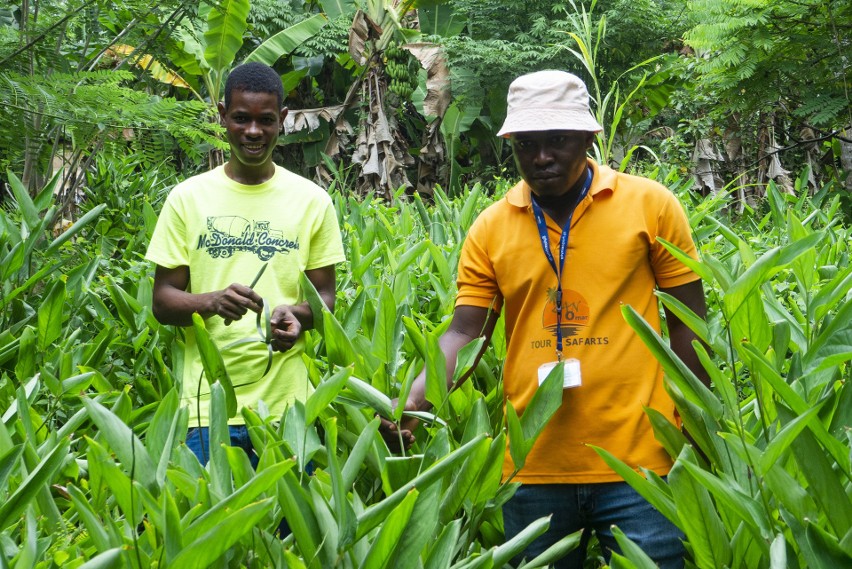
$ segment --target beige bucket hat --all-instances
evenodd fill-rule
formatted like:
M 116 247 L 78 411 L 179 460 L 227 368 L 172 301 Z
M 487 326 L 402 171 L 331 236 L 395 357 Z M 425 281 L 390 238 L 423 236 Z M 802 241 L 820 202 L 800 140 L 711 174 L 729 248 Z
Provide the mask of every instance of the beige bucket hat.
M 520 76 L 513 81 L 509 87 L 507 117 L 497 136 L 506 137 L 515 132 L 531 132 L 553 130 L 569 130 L 599 132 L 603 130 L 590 111 L 588 91 L 583 81 L 575 75 L 560 70 L 546 70 Z

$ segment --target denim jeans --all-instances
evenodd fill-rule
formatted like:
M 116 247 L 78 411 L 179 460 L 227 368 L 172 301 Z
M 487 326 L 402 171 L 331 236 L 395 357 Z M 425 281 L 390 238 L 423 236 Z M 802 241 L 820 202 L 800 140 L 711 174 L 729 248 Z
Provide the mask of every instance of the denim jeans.
M 590 534 L 594 530 L 608 563 L 612 550 L 621 553 L 610 528 L 613 524 L 618 527 L 663 569 L 683 569 L 685 550 L 682 543 L 683 533 L 624 481 L 614 483 L 522 485 L 510 501 L 503 506 L 504 526 L 507 540 L 516 535 L 536 519 L 552 514 L 549 530 L 534 541 L 522 555 L 529 560 L 542 553 L 560 539 L 579 530 L 584 530 L 579 548 L 572 551 L 554 566 L 558 569 L 582 569 Z
M 210 458 L 209 431 L 209 427 L 193 427 L 188 430 L 186 440 L 186 445 L 196 456 L 202 465 L 206 465 Z M 256 469 L 259 461 L 259 457 L 254 450 L 249 436 L 247 427 L 244 425 L 231 425 L 229 428 L 230 442 L 231 446 L 243 449 L 249 457 L 252 467 Z

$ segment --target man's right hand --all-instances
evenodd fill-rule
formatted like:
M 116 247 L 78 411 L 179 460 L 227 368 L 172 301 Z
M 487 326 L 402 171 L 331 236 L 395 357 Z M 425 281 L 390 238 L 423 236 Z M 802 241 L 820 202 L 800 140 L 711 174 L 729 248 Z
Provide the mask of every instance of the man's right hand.
M 244 285 L 237 283 L 233 283 L 223 290 L 212 293 L 211 304 L 211 312 L 225 319 L 225 324 L 229 325 L 231 321 L 239 320 L 250 310 L 256 313 L 260 313 L 263 308 L 263 299 L 252 289 Z
M 399 425 L 384 417 L 380 417 L 381 421 L 379 431 L 390 451 L 396 453 L 409 449 L 416 439 L 413 433 L 419 423 L 418 419 L 403 415 Z M 406 402 L 405 411 L 416 411 L 418 406 L 410 399 Z M 398 404 L 398 400 L 393 400 L 392 405 L 395 409 Z

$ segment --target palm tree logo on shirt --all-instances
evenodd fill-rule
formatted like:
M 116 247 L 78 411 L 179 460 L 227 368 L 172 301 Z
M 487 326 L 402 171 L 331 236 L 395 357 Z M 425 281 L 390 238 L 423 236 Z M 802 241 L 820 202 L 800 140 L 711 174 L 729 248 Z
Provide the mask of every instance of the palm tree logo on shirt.
M 576 291 L 569 289 L 563 289 L 562 316 L 561 328 L 563 337 L 572 337 L 578 335 L 580 331 L 588 326 L 590 314 L 589 306 L 584 297 Z M 543 314 L 543 328 L 550 330 L 555 336 L 557 323 L 556 294 L 556 288 L 549 288 Z

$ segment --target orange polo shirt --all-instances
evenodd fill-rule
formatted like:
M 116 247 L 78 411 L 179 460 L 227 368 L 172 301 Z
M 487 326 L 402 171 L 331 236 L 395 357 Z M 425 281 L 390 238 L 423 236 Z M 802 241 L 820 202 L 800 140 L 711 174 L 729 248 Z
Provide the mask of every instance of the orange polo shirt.
M 655 239 L 660 236 L 695 257 L 696 253 L 688 221 L 678 200 L 667 188 L 651 180 L 620 173 L 589 161 L 594 173 L 590 192 L 574 212 L 563 276 L 563 357 L 580 359 L 582 386 L 563 390 L 562 405 L 541 434 L 516 480 L 525 483 L 590 483 L 622 480 L 586 444 L 601 446 L 631 466 L 648 468 L 662 475 L 669 471 L 672 462 L 656 439 L 642 406 L 650 406 L 674 422 L 674 406 L 662 386 L 662 368 L 622 316 L 621 306 L 631 305 L 658 331 L 661 325 L 654 287 L 668 288 L 696 281 L 699 277 L 667 252 Z M 505 308 L 507 357 L 504 368 L 504 394 L 521 414 L 538 386 L 538 366 L 556 360 L 556 330 L 555 296 L 557 277 L 544 254 L 531 207 L 529 187 L 522 181 L 481 214 L 470 229 L 461 254 L 456 305 Z M 547 218 L 551 251 L 558 264 L 561 228 Z M 507 445 L 504 478 L 515 469 Z

